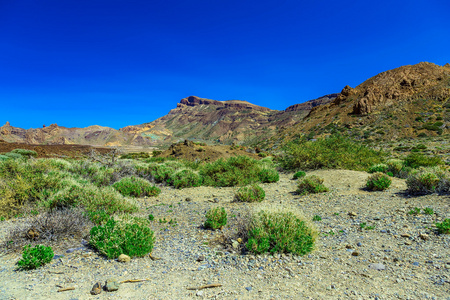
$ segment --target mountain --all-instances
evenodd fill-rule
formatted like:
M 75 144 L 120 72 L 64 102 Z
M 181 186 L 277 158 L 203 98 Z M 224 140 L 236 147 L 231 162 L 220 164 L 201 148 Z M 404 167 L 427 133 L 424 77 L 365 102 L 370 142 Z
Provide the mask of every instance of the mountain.
M 63 127 L 53 124 L 47 127 L 26 130 L 21 128 L 11 126 L 7 121 L 6 124 L 0 127 L 0 138 L 9 143 L 21 143 L 33 145 L 66 145 L 75 144 L 82 145 L 105 146 L 136 145 L 142 146 L 151 144 L 151 140 L 146 140 L 142 138 L 133 136 L 112 128 L 99 126 L 95 125 L 84 128 L 69 128 Z
M 239 143 L 259 138 L 263 139 L 276 133 L 279 127 L 292 125 L 305 117 L 313 107 L 328 103 L 338 95 L 332 94 L 320 98 L 291 106 L 283 111 L 272 110 L 268 108 L 255 105 L 245 101 L 237 100 L 219 101 L 191 96 L 183 99 L 166 115 L 152 122 L 139 125 L 127 126 L 118 130 L 111 128 L 94 125 L 84 128 L 68 128 L 53 124 L 47 127 L 26 130 L 21 128 L 11 126 L 8 122 L 0 128 L 0 138 L 11 143 L 22 143 L 34 145 L 68 145 L 72 144 L 102 146 L 166 146 L 181 140 L 190 139 L 208 142 L 230 144 L 235 142 Z
M 450 64 L 440 66 L 430 63 L 422 62 L 415 65 L 404 66 L 378 74 L 354 88 L 346 86 L 331 103 L 318 106 L 312 108 L 307 116 L 293 126 L 281 130 L 278 135 L 290 139 L 299 134 L 306 134 L 310 137 L 339 132 L 358 139 L 381 140 L 393 140 L 406 137 L 433 136 L 450 133 Z
M 160 144 L 169 144 L 186 139 L 193 139 L 201 141 L 229 144 L 236 142 L 243 142 L 274 135 L 280 126 L 289 126 L 304 118 L 312 108 L 329 102 L 335 98 L 338 94 L 332 94 L 300 104 L 293 105 L 283 111 L 272 110 L 268 108 L 255 105 L 245 101 L 236 100 L 220 101 L 191 96 L 183 99 L 178 103 L 176 108 L 171 110 L 168 114 L 150 123 L 122 128 L 119 130 L 139 136 L 149 138 L 154 142 Z

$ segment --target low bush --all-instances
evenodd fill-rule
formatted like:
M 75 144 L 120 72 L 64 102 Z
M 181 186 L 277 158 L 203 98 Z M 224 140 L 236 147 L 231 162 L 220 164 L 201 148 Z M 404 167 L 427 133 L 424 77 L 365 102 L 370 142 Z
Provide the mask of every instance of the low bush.
M 146 180 L 138 177 L 125 177 L 120 180 L 112 185 L 114 189 L 115 189 L 120 193 L 125 196 L 137 197 L 150 196 L 157 196 L 162 191 L 158 187 L 154 186 Z
M 323 185 L 323 179 L 317 176 L 313 175 L 309 175 L 300 180 L 298 184 L 296 192 L 299 194 L 303 195 L 311 193 L 318 193 L 327 192 L 328 188 L 327 187 Z
M 378 151 L 371 149 L 359 142 L 354 141 L 339 135 L 332 135 L 332 136 L 314 141 L 309 141 L 305 138 L 301 138 L 286 144 L 283 148 L 284 154 L 278 158 L 281 167 L 286 170 L 290 170 L 301 169 L 306 170 L 326 168 L 332 169 L 366 170 L 371 166 L 378 163 L 381 163 L 385 156 L 384 152 Z
M 239 156 L 235 157 L 231 157 L 226 160 L 222 158 L 214 162 L 205 164 L 200 167 L 200 175 L 203 177 L 204 185 L 211 186 L 242 186 L 262 181 L 267 182 L 273 182 L 279 180 L 278 173 L 274 169 L 271 160 L 265 159 L 260 161 L 244 156 Z
M 386 173 L 388 170 L 388 165 L 386 164 L 380 163 L 382 164 L 377 164 L 370 167 L 368 170 L 369 173 L 374 173 L 379 172 Z
M 271 183 L 279 181 L 279 173 L 274 169 L 270 169 L 264 168 L 260 170 L 258 175 L 259 179 L 260 182 L 265 183 Z
M 215 207 L 217 208 L 212 208 L 206 212 L 206 220 L 204 224 L 204 228 L 209 228 L 215 230 L 221 228 L 227 224 L 227 214 L 224 207 Z
M 397 159 L 390 159 L 386 162 L 387 168 L 387 172 L 392 172 L 393 176 L 401 178 L 406 178 L 411 169 L 410 167 L 406 167 L 403 160 Z
M 404 162 L 405 166 L 412 168 L 427 167 L 433 167 L 444 164 L 442 160 L 438 157 L 429 157 L 421 153 L 411 153 L 405 158 Z
M 141 219 L 132 219 L 128 221 L 117 221 L 111 218 L 103 225 L 93 227 L 90 232 L 90 239 L 89 243 L 102 254 L 111 259 L 116 258 L 122 253 L 131 257 L 142 257 L 152 252 L 154 244 L 154 234 L 148 226 L 148 221 Z
M 406 181 L 407 186 L 409 194 L 428 194 L 436 192 L 443 194 L 450 194 L 450 173 L 447 171 L 438 167 L 428 168 L 420 168 L 411 172 Z
M 255 184 L 254 184 L 250 186 L 242 187 L 237 191 L 235 195 L 235 199 L 236 201 L 245 202 L 261 202 L 265 197 L 265 193 L 263 189 L 259 186 Z
M 3 155 L 9 157 L 7 158 L 16 159 L 21 159 L 25 157 L 17 153 L 9 152 L 8 153 L 4 153 Z
M 10 152 L 12 153 L 16 153 L 22 156 L 29 157 L 35 157 L 35 159 L 38 155 L 36 151 L 24 149 L 15 149 Z
M 297 172 L 293 175 L 293 179 L 295 180 L 306 176 L 306 173 L 303 171 L 299 171 Z
M 178 171 L 172 174 L 171 177 L 171 182 L 174 187 L 179 189 L 184 188 L 193 187 L 197 187 L 201 185 L 202 183 L 202 179 L 200 175 L 193 171 L 189 169 L 183 169 L 185 170 Z
M 450 219 L 446 218 L 443 222 L 439 223 L 440 222 L 436 223 L 436 227 L 440 233 L 445 234 L 450 234 Z
M 46 247 L 42 245 L 36 245 L 33 249 L 30 245 L 23 247 L 22 259 L 17 262 L 19 268 L 26 270 L 35 269 L 40 267 L 48 263 L 53 259 L 54 255 L 53 251 L 51 247 Z
M 367 189 L 371 190 L 372 191 L 380 191 L 385 190 L 389 188 L 392 181 L 389 176 L 381 172 L 376 172 L 367 179 L 366 185 Z
M 305 221 L 291 212 L 271 212 L 262 211 L 252 216 L 248 229 L 248 241 L 245 248 L 254 253 L 259 254 L 268 252 L 271 253 L 291 253 L 297 255 L 304 255 L 310 252 L 314 249 L 314 245 L 317 234 Z

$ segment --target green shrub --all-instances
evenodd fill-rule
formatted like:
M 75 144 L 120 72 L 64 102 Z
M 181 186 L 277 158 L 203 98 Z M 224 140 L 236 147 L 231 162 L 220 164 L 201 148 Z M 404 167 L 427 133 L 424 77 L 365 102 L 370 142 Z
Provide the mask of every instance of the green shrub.
M 450 219 L 446 218 L 443 222 L 439 223 L 440 222 L 436 223 L 436 227 L 437 227 L 439 232 L 443 234 L 450 234 Z
M 166 163 L 162 164 L 154 164 L 150 166 L 150 173 L 153 178 L 156 182 L 165 182 L 170 183 L 171 181 L 170 179 L 173 174 L 174 172 L 175 174 L 176 167 L 173 166 Z
M 401 178 L 405 178 L 409 172 L 410 168 L 409 167 L 405 167 L 403 160 L 397 159 L 391 159 L 386 162 L 387 168 L 387 172 L 391 172 L 393 175 L 393 176 Z
M 428 157 L 421 153 L 411 153 L 406 157 L 404 162 L 405 166 L 413 168 L 424 167 L 432 167 L 440 165 L 444 164 L 443 163 L 443 161 L 438 157 Z
M 253 184 L 253 185 L 245 187 L 241 187 L 237 192 L 235 195 L 235 199 L 236 201 L 245 202 L 261 202 L 265 197 L 265 193 L 263 189 L 259 186 L 255 184 Z
M 315 175 L 310 175 L 303 178 L 303 179 L 299 181 L 296 192 L 299 194 L 303 195 L 311 193 L 318 193 L 327 192 L 328 188 L 323 185 L 323 179 Z
M 12 159 L 21 159 L 25 157 L 17 153 L 9 152 L 8 153 L 4 153 L 3 155 L 8 157 Z
M 447 171 L 438 167 L 432 168 L 421 168 L 410 173 L 406 181 L 409 193 L 414 194 L 427 194 L 436 192 L 444 194 L 450 194 L 450 173 Z
M 319 215 L 315 215 L 312 220 L 315 221 L 321 221 L 322 219 Z
M 260 170 L 258 175 L 259 179 L 260 182 L 265 183 L 271 183 L 279 181 L 279 173 L 274 169 L 270 169 L 264 168 Z
M 2 154 L 0 154 L 0 162 L 6 160 L 10 159 L 10 157 Z
M 231 157 L 226 160 L 222 158 L 214 162 L 205 164 L 200 167 L 200 175 L 203 177 L 204 185 L 211 186 L 242 186 L 261 181 L 262 180 L 266 182 L 273 182 L 278 179 L 278 174 L 275 170 L 271 171 L 268 170 L 273 169 L 272 162 L 267 158 L 260 161 L 244 156 L 239 156 L 235 157 Z M 267 171 L 261 171 L 265 169 Z
M 217 207 L 215 208 L 211 208 L 206 214 L 206 220 L 204 224 L 204 228 L 209 228 L 215 230 L 219 228 L 221 228 L 227 224 L 227 214 L 224 207 Z
M 316 233 L 300 218 L 291 212 L 271 212 L 262 211 L 252 216 L 248 229 L 248 241 L 246 245 L 247 249 L 255 254 L 259 254 L 268 252 L 273 253 L 291 253 L 297 255 L 305 255 L 313 250 L 316 237 Z
M 109 220 L 110 216 L 109 214 L 104 211 L 87 211 L 86 213 L 91 222 L 95 224 L 96 225 L 100 225 L 104 224 Z
M 93 227 L 90 232 L 90 244 L 102 254 L 109 258 L 116 258 L 122 253 L 131 257 L 142 257 L 149 253 L 151 253 L 154 245 L 154 233 L 150 229 L 146 221 L 142 219 L 133 219 L 130 221 L 117 221 L 112 218 L 110 218 L 105 225 Z
M 423 210 L 424 212 L 424 214 L 429 215 L 433 215 L 434 213 L 433 209 L 428 207 Z
M 381 163 L 382 164 L 377 164 L 370 167 L 368 171 L 370 173 L 380 172 L 385 173 L 388 171 L 388 165 Z
M 385 174 L 380 172 L 376 172 L 367 179 L 366 186 L 369 190 L 374 191 L 380 191 L 388 189 L 392 181 L 391 180 L 389 176 Z
M 138 177 L 126 177 L 113 184 L 114 189 L 115 189 L 123 195 L 126 196 L 136 197 L 149 196 L 157 196 L 161 192 L 159 188 L 153 185 L 146 180 Z
M 38 155 L 36 151 L 23 149 L 15 149 L 10 152 L 12 153 L 16 153 L 23 156 L 28 157 L 35 157 L 35 159 Z
M 201 185 L 202 183 L 202 179 L 199 174 L 189 169 L 185 169 L 174 173 L 171 176 L 171 181 L 174 187 L 179 189 L 183 188 L 192 187 L 197 187 Z
M 306 176 L 306 173 L 303 171 L 299 171 L 297 172 L 293 175 L 293 179 L 295 180 Z
M 332 135 L 332 136 L 314 141 L 309 141 L 304 138 L 288 143 L 283 147 L 284 154 L 278 158 L 280 164 L 283 169 L 288 170 L 302 169 L 306 170 L 326 168 L 332 169 L 366 170 L 373 164 L 381 163 L 385 155 L 383 152 L 371 149 L 359 142 L 353 141 L 338 135 Z
M 37 245 L 31 249 L 31 245 L 23 247 L 22 259 L 17 262 L 19 268 L 26 270 L 35 269 L 40 267 L 50 262 L 54 258 L 54 253 L 51 247 L 47 247 L 42 245 Z

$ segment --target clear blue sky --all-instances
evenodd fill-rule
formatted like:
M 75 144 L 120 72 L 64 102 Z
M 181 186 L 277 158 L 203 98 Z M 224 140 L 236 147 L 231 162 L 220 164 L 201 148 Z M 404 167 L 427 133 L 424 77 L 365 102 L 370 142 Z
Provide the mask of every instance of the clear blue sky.
M 346 85 L 355 86 L 380 72 L 404 65 L 427 61 L 442 65 L 450 61 L 450 0 L 374 1 L 350 0 L 345 1 L 253 0 L 62 0 L 0 0 L 0 126 L 9 120 L 14 127 L 34 128 L 53 123 L 68 127 L 83 127 L 95 124 L 117 128 L 149 122 L 166 114 L 180 99 L 190 95 L 219 100 L 239 99 L 278 110 L 330 93 L 339 92 Z

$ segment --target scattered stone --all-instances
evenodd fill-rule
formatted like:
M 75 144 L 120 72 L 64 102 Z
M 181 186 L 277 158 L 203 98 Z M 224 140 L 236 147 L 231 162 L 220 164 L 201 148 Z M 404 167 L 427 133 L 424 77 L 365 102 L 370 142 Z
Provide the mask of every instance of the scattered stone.
M 411 235 L 406 233 L 402 233 L 404 234 L 401 234 L 401 237 L 409 238 Z
M 252 291 L 252 287 L 250 286 L 245 288 L 247 291 Z
M 201 291 L 197 291 L 196 296 L 200 296 L 199 297 L 203 296 L 204 292 L 205 291 L 199 290 Z
M 108 292 L 117 291 L 119 288 L 119 283 L 116 279 L 112 278 L 111 278 L 107 280 L 105 285 L 106 289 Z
M 237 241 L 238 243 L 242 243 L 242 239 L 240 238 L 238 238 Z
M 354 212 L 350 212 L 347 214 L 351 217 L 354 217 L 358 215 Z
M 361 241 L 360 243 L 359 241 L 357 244 L 358 247 L 361 247 L 362 245 Z
M 426 241 L 429 240 L 429 235 L 427 234 L 420 234 L 419 236 L 422 240 Z
M 353 251 L 355 252 L 352 252 L 352 256 L 358 256 L 361 254 L 357 251 Z
M 350 245 L 346 245 L 347 250 L 348 249 L 352 249 L 353 247 Z
M 100 282 L 96 282 L 98 283 L 95 283 L 91 291 L 89 292 L 93 295 L 97 295 L 101 293 L 102 291 L 102 286 Z
M 239 242 L 235 240 L 232 240 L 232 246 L 235 250 L 236 249 L 239 247 Z
M 205 257 L 202 255 L 201 255 L 197 257 L 197 261 L 200 262 L 205 260 Z
M 405 245 L 412 245 L 412 242 L 411 241 L 407 241 L 406 240 Z
M 121 262 L 126 263 L 130 262 L 131 259 L 130 256 L 123 254 L 122 254 L 118 257 L 118 261 Z
M 385 270 L 385 265 L 381 263 L 373 263 L 369 265 L 369 268 L 380 271 L 381 270 Z

